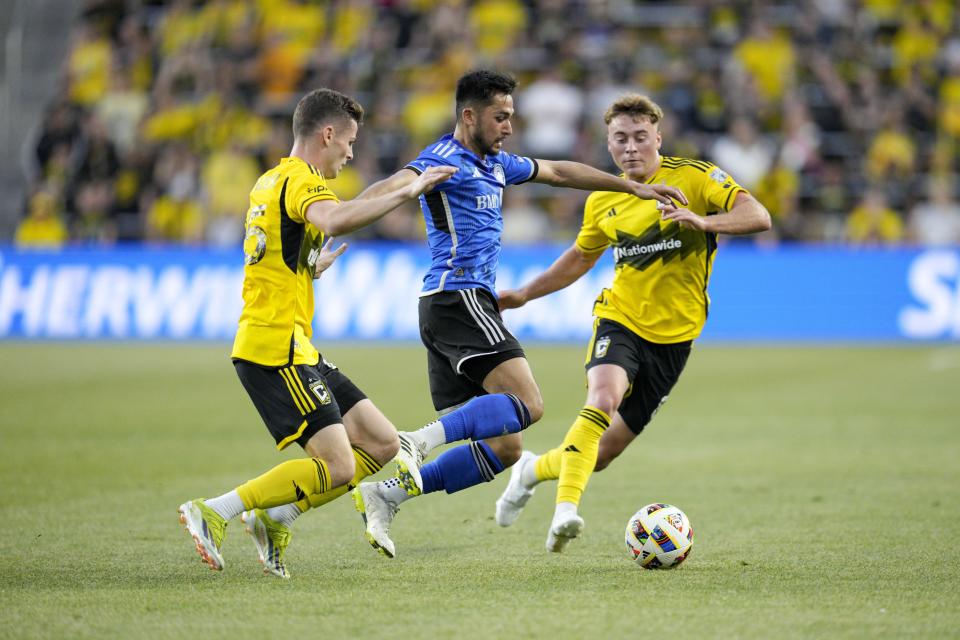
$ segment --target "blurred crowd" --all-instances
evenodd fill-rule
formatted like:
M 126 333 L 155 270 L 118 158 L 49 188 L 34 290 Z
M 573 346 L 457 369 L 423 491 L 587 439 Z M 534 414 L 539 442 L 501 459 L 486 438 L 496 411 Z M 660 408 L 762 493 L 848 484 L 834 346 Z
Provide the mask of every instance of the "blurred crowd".
M 425 145 L 454 126 L 453 89 L 457 76 L 472 67 L 491 66 L 513 73 L 520 82 L 515 98 L 517 116 L 508 151 L 535 157 L 578 160 L 612 171 L 602 114 L 617 96 L 628 91 L 650 94 L 665 109 L 662 154 L 711 159 L 769 207 L 775 228 L 755 240 L 891 244 L 960 245 L 960 9 L 954 0 L 808 0 L 790 3 L 697 1 L 642 3 L 616 0 L 238 0 L 87 0 L 74 32 L 61 89 L 33 140 L 31 183 L 16 238 L 21 245 L 102 244 L 130 241 L 239 245 L 248 193 L 259 174 L 290 152 L 290 116 L 300 95 L 314 87 L 329 86 L 358 98 L 368 111 L 351 163 L 331 186 L 343 199 L 355 196 L 364 186 L 399 169 Z M 532 185 L 508 191 L 504 202 L 505 242 L 569 241 L 579 226 L 585 193 Z M 419 211 L 413 203 L 364 232 L 367 237 L 406 240 L 424 237 Z

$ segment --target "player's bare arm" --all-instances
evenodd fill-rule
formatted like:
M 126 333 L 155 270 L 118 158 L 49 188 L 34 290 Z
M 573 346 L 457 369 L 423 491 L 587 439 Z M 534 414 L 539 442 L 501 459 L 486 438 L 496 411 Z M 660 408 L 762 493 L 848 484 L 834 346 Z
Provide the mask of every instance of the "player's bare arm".
M 437 185 L 447 180 L 458 170 L 454 167 L 445 166 L 441 167 L 431 167 L 408 183 L 379 196 L 342 202 L 323 200 L 311 204 L 305 214 L 309 221 L 326 234 L 336 236 L 346 234 L 371 224 L 405 202 L 431 190 Z
M 368 199 L 384 195 L 411 184 L 417 177 L 417 173 L 411 169 L 407 168 L 403 168 L 392 175 L 376 182 L 370 185 L 359 194 L 355 200 Z
M 546 270 L 525 285 L 518 289 L 498 292 L 498 303 L 501 310 L 521 307 L 528 301 L 545 296 L 568 286 L 580 278 L 592 268 L 603 253 L 602 251 L 591 254 L 585 254 L 577 245 L 572 245 Z
M 678 222 L 683 227 L 711 233 L 718 233 L 736 235 L 767 231 L 771 226 L 771 220 L 770 215 L 764 206 L 751 195 L 742 192 L 737 195 L 733 206 L 728 212 L 707 217 L 699 215 L 685 208 L 666 207 L 661 215 L 662 220 L 672 220 Z
M 679 188 L 660 184 L 646 184 L 612 175 L 581 163 L 570 161 L 551 161 L 538 159 L 538 173 L 533 181 L 560 187 L 565 187 L 595 191 L 606 191 L 630 193 L 640 198 L 655 200 L 667 205 L 673 205 L 674 201 L 687 204 L 687 199 Z

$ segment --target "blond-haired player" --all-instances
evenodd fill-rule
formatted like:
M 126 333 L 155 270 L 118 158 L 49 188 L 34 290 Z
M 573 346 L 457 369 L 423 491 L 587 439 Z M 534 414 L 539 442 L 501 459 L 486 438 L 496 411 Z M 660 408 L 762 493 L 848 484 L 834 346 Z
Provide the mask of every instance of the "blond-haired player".
M 633 181 L 677 187 L 688 199 L 687 206 L 665 206 L 624 193 L 593 192 L 586 202 L 582 227 L 574 243 L 547 270 L 518 289 L 499 292 L 500 309 L 515 308 L 570 285 L 592 268 L 608 247 L 614 248 L 615 276 L 612 285 L 601 292 L 594 306 L 595 324 L 587 355 L 587 399 L 560 446 L 538 456 L 526 450 L 513 468 L 510 481 L 496 505 L 496 521 L 502 526 L 512 525 L 540 481 L 557 480 L 556 510 L 546 540 L 547 551 L 560 552 L 585 526 L 577 510 L 591 473 L 605 468 L 638 436 L 666 399 L 683 370 L 692 345 L 705 324 L 709 302 L 707 287 L 717 247 L 716 234 L 745 234 L 768 230 L 771 218 L 765 208 L 724 171 L 707 161 L 660 156 L 662 109 L 648 97 L 634 94 L 617 99 L 606 112 L 608 151 L 625 176 Z

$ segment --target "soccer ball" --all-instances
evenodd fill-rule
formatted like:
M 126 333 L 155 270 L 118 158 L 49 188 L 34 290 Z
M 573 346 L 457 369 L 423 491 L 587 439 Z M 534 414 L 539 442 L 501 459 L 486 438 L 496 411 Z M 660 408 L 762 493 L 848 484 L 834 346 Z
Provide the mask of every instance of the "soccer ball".
M 631 557 L 638 565 L 646 569 L 671 568 L 678 566 L 689 556 L 693 543 L 693 531 L 686 515 L 677 507 L 660 503 L 654 503 L 643 507 L 632 516 L 627 524 L 625 532 L 625 542 Z

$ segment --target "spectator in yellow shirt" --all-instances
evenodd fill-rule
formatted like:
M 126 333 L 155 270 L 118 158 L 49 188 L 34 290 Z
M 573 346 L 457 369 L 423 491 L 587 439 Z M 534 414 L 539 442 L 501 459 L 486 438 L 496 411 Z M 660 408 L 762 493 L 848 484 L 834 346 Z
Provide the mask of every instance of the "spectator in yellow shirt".
M 916 146 L 914 142 L 904 131 L 902 110 L 897 106 L 892 106 L 886 115 L 885 124 L 872 141 L 868 149 L 866 159 L 866 167 L 867 177 L 873 182 L 898 179 L 913 172 L 916 162 Z
M 44 190 L 39 190 L 30 198 L 28 214 L 19 224 L 15 232 L 14 241 L 17 248 L 59 248 L 67 241 L 68 231 L 59 214 L 57 200 L 53 195 Z
M 469 11 L 469 24 L 475 36 L 477 49 L 481 53 L 493 56 L 500 55 L 513 46 L 518 35 L 522 34 L 526 28 L 528 21 L 527 14 L 522 2 L 518 0 L 480 0 Z
M 97 27 L 90 23 L 81 25 L 77 33 L 77 42 L 70 53 L 68 61 L 69 93 L 71 99 L 74 103 L 85 106 L 91 106 L 105 95 L 109 86 L 112 54 L 112 49 L 109 39 L 103 36 Z
M 866 245 L 887 245 L 899 243 L 904 237 L 903 223 L 899 215 L 888 206 L 886 196 L 880 188 L 870 187 L 861 201 L 849 215 L 846 225 L 846 233 L 847 239 L 851 244 Z
M 734 57 L 754 80 L 759 98 L 765 102 L 773 102 L 782 98 L 787 88 L 793 82 L 796 56 L 792 43 L 788 38 L 773 32 L 769 26 L 762 19 L 755 19 L 751 24 L 748 37 L 736 46 L 733 53 Z

